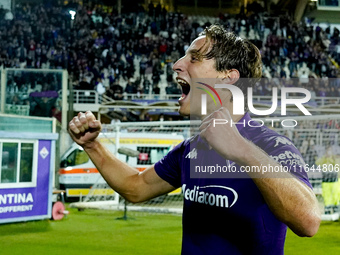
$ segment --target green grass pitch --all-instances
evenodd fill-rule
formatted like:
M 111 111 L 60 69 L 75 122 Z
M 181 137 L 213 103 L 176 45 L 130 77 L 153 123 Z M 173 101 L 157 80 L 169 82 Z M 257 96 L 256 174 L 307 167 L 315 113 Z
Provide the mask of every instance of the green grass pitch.
M 48 221 L 50 220 L 6 224 L 0 225 L 0 255 L 43 255 L 47 254 L 52 255 L 68 254 L 77 255 L 109 254 L 122 255 L 154 255 L 180 254 L 181 244 L 181 217 L 176 215 L 165 215 L 141 213 L 127 213 L 134 218 L 127 221 L 115 219 L 122 216 L 124 212 L 116 211 L 90 210 L 79 212 L 75 209 L 70 209 L 70 214 L 61 221 Z M 321 254 L 340 254 L 340 222 L 323 222 L 316 237 L 310 238 L 299 238 L 288 229 L 285 251 L 287 255 L 310 254 L 316 255 Z

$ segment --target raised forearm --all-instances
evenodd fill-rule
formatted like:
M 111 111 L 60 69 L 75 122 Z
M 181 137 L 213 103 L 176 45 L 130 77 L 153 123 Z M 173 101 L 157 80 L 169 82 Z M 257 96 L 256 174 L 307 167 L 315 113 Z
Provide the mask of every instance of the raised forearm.
M 106 181 L 112 188 L 128 200 L 132 202 L 140 202 L 168 192 L 174 189 L 171 185 L 159 177 L 152 166 L 145 170 L 141 173 L 136 169 L 121 161 L 117 158 L 104 146 L 97 139 L 101 129 L 101 124 L 90 111 L 84 113 L 80 113 L 71 120 L 69 124 L 69 133 L 71 137 L 78 145 L 82 146 Z
M 237 163 L 244 166 L 257 166 L 258 172 L 250 172 L 248 173 L 261 192 L 266 202 L 271 210 L 277 218 L 286 224 L 299 236 L 313 236 L 318 230 L 320 222 L 320 213 L 315 195 L 311 189 L 304 183 L 288 172 L 281 171 L 275 172 L 265 171 L 263 166 L 271 166 L 280 169 L 281 165 L 272 159 L 263 151 L 250 142 L 246 141 L 248 144 L 247 154 L 240 160 Z
M 138 190 L 140 179 L 138 170 L 128 165 L 127 163 L 123 162 L 117 158 L 104 146 L 97 140 L 88 145 L 84 146 L 84 149 L 98 170 L 106 181 L 113 189 L 119 193 L 124 197 L 129 200 L 135 201 L 140 194 Z
M 320 214 L 315 196 L 307 186 L 299 180 L 293 177 L 288 177 L 284 178 L 254 178 L 253 180 L 261 192 L 269 207 L 276 217 L 283 222 L 299 236 L 312 236 L 316 234 L 320 224 Z

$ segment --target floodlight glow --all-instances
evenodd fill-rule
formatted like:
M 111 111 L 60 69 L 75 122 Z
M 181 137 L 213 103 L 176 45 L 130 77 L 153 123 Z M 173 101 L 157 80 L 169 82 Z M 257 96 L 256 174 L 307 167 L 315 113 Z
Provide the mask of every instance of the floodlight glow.
M 74 20 L 76 13 L 77 12 L 73 10 L 69 10 L 69 14 L 71 15 L 71 19 Z

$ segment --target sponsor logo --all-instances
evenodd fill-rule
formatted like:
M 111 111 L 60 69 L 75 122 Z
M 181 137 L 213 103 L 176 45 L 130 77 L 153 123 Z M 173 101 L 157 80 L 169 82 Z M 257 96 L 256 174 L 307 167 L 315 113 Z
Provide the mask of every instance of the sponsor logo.
M 27 203 L 33 202 L 33 197 L 32 193 L 17 193 L 19 194 L 13 193 L 15 194 L 0 194 L 0 205 L 10 204 L 14 204 Z
M 186 184 L 182 184 L 182 189 L 183 195 L 185 200 L 202 204 L 219 207 L 228 208 L 232 207 L 236 203 L 238 199 L 238 194 L 233 188 L 217 185 L 198 186 L 194 185 L 193 189 L 186 188 Z
M 197 149 L 195 148 L 193 148 L 186 156 L 185 158 L 193 159 L 197 159 Z
M 305 164 L 304 160 L 303 159 L 299 154 L 291 152 L 292 151 L 286 151 L 276 156 L 269 156 L 272 158 L 276 161 L 282 165 L 300 165 L 304 166 Z

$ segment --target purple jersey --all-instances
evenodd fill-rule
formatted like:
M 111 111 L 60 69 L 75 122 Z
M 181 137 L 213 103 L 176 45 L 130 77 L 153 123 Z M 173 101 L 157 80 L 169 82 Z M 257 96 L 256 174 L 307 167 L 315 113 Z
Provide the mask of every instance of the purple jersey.
M 184 199 L 182 254 L 193 254 L 197 255 L 204 254 L 274 254 L 283 254 L 287 226 L 277 219 L 269 209 L 253 180 L 244 173 L 237 172 L 234 179 L 232 173 L 223 172 L 219 175 L 214 175 L 203 171 L 204 167 L 212 165 L 222 167 L 228 165 L 239 171 L 240 166 L 222 157 L 209 147 L 198 135 L 179 144 L 161 160 L 155 164 L 155 170 L 160 177 L 175 187 L 181 187 Z M 303 168 L 304 163 L 300 153 L 290 140 L 268 128 L 252 121 L 250 127 L 247 123 L 252 120 L 247 113 L 238 123 L 245 122 L 246 125 L 236 125 L 241 135 L 251 141 L 283 166 L 287 167 L 293 175 L 311 187 L 306 173 Z M 197 165 L 202 171 L 198 174 L 192 174 L 193 169 L 197 169 Z

